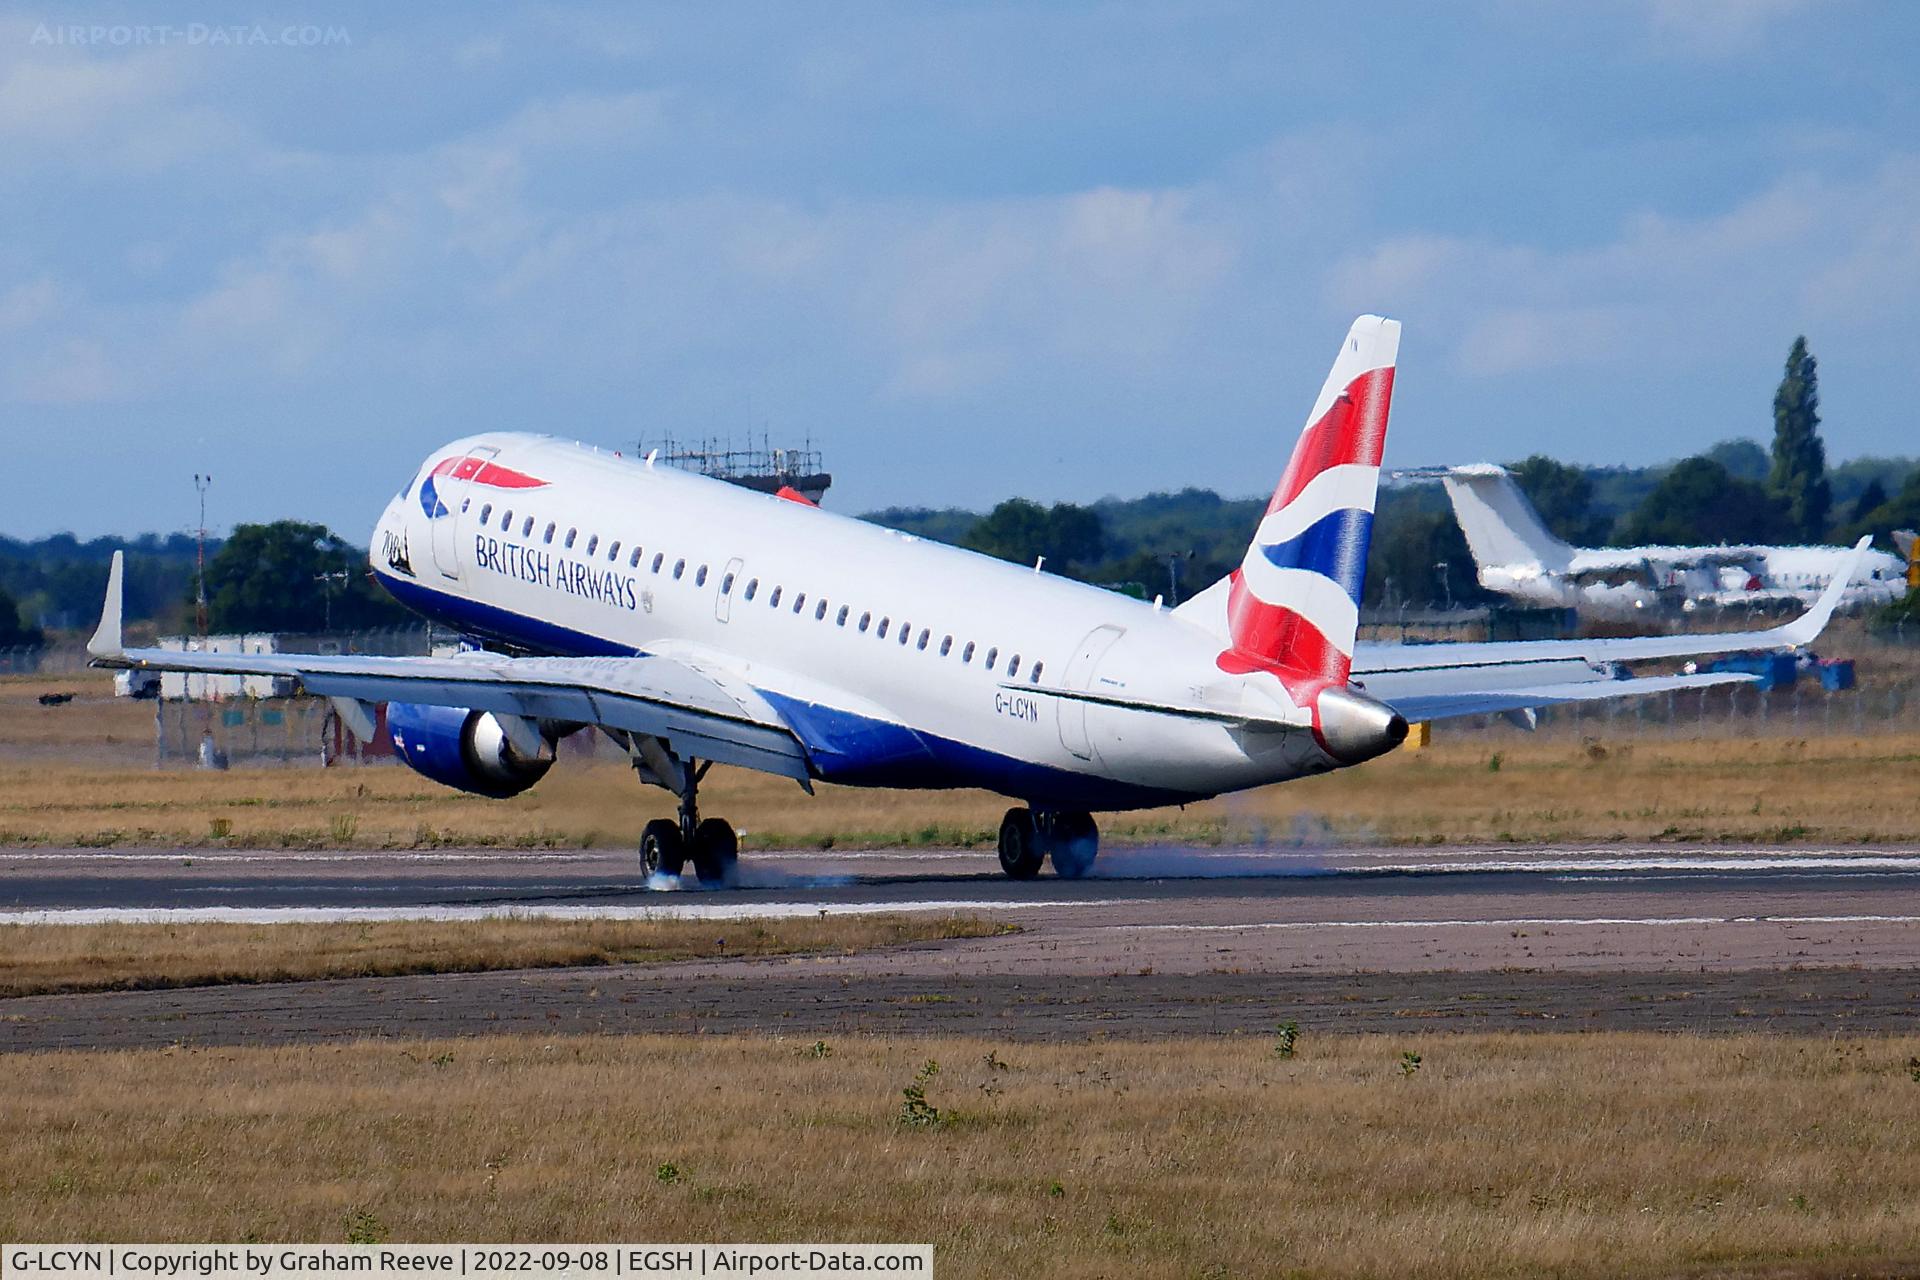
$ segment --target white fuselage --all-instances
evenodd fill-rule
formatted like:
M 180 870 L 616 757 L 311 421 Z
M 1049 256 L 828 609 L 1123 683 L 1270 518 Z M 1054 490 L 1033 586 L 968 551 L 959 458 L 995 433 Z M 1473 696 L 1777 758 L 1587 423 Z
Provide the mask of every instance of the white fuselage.
M 822 779 L 868 785 L 985 787 L 1041 805 L 1105 810 L 1182 801 L 1337 767 L 1277 679 L 1222 672 L 1219 637 L 1154 605 L 736 486 L 544 436 L 493 433 L 456 442 L 436 452 L 380 519 L 369 554 L 374 573 L 403 603 L 467 635 L 516 650 L 561 655 L 664 655 L 753 690 L 794 726 Z M 1049 690 L 1076 690 L 1124 701 L 1247 713 L 1297 728 L 1256 732 L 1230 723 L 1050 696 Z M 433 471 L 475 456 L 524 487 L 505 487 Z

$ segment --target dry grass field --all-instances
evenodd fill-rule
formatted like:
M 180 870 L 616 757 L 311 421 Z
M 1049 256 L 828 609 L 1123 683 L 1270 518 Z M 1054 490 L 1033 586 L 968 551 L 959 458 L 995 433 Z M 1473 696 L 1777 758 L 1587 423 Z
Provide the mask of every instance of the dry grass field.
M 1186 807 L 1101 817 L 1109 841 L 1220 843 L 1646 841 L 1875 843 L 1920 840 L 1920 734 L 1817 738 L 1609 739 L 1514 735 L 1508 739 L 1440 739 L 1427 752 L 1402 752 L 1351 770 Z M 431 848 L 436 846 L 541 848 L 612 847 L 631 844 L 646 818 L 671 814 L 671 799 L 611 761 L 567 761 L 528 794 L 494 802 L 446 790 L 402 768 L 265 769 L 210 773 L 0 760 L 0 845 Z M 705 810 L 731 818 L 748 848 L 987 844 L 1009 801 L 981 792 L 890 792 L 824 787 L 811 799 L 789 782 L 723 768 L 702 792 Z
M 944 1277 L 1587 1276 L 1913 1274 L 1920 1262 L 1920 1090 L 1910 1065 L 1920 1041 L 1605 1035 L 1318 1037 L 1307 1027 L 1293 1061 L 1252 1039 L 1002 1046 L 980 1041 L 588 1038 L 45 1055 L 15 1059 L 0 1125 L 0 1238 L 55 1240 L 931 1240 Z M 904 1090 L 918 1084 L 928 1108 L 914 1125 Z
M 854 951 L 916 942 L 984 936 L 1012 928 L 961 916 L 840 916 L 726 924 L 696 921 L 506 919 L 464 922 L 393 921 L 360 923 L 0 925 L 0 998 L 47 993 L 139 989 L 515 969 L 664 963 L 668 961 Z
M 1212 842 L 1681 841 L 1900 843 L 1920 837 L 1920 732 L 1748 737 L 1735 725 L 1706 726 L 1706 736 L 1637 735 L 1628 719 L 1615 731 L 1470 734 L 1440 729 L 1430 750 L 1401 752 L 1352 770 L 1187 807 L 1103 817 L 1109 840 Z M 0 844 L 129 844 L 406 848 L 439 846 L 580 847 L 631 845 L 645 819 L 672 812 L 666 793 L 640 786 L 616 760 L 567 760 L 529 793 L 505 802 L 460 795 L 396 766 L 238 769 L 220 774 L 155 769 L 121 757 L 132 743 L 151 740 L 151 707 L 103 698 L 98 672 L 66 679 L 0 679 Z M 988 843 L 1009 801 L 980 792 L 886 792 L 824 787 L 811 799 L 790 782 L 719 768 L 703 794 L 706 809 L 734 820 L 749 848 Z M 77 688 L 90 702 L 42 709 L 33 698 L 56 685 Z M 111 737 L 119 744 L 94 763 L 86 747 Z

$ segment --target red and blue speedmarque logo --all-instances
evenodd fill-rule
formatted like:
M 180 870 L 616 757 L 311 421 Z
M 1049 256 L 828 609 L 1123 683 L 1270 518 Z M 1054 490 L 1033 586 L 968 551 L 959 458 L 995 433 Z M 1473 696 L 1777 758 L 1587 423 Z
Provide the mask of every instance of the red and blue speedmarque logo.
M 479 457 L 466 456 L 444 459 L 434 467 L 421 484 L 419 498 L 423 511 L 431 520 L 450 514 L 450 509 L 440 496 L 436 481 L 440 478 L 456 479 L 498 489 L 515 490 L 545 487 L 548 482 Z

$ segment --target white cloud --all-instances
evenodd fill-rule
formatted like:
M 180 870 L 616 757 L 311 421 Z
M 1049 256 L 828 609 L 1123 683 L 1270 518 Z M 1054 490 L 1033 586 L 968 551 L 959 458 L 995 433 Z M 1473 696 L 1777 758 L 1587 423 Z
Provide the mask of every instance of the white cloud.
M 0 294 L 0 332 L 15 332 L 48 322 L 56 315 L 65 300 L 65 291 L 52 277 L 43 276 L 17 285 Z
M 1656 47 L 1663 51 L 1719 58 L 1746 53 L 1756 48 L 1782 24 L 1801 15 L 1817 12 L 1813 0 L 1643 0 Z
M 1685 219 L 1648 213 L 1631 218 L 1611 240 L 1567 249 L 1425 234 L 1392 237 L 1338 264 L 1330 277 L 1328 296 L 1349 307 L 1386 306 L 1417 314 L 1450 348 L 1455 367 L 1474 378 L 1611 361 L 1682 364 L 1758 323 L 1791 332 L 1828 318 L 1857 323 L 1920 289 L 1920 240 L 1914 233 L 1920 204 L 1920 157 L 1902 155 L 1863 177 L 1846 182 L 1792 175 L 1719 215 Z
M 115 360 L 99 342 L 80 337 L 60 342 L 29 359 L 17 362 L 12 375 L 16 398 L 23 403 L 38 405 L 67 405 L 109 402 L 120 398 L 121 392 Z

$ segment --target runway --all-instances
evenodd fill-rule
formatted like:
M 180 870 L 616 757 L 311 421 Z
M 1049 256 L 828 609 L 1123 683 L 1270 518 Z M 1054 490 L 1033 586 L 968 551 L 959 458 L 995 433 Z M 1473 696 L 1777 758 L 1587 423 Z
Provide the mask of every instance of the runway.
M 981 1033 L 1019 1037 L 1257 1033 L 1290 1016 L 1342 1031 L 1463 1028 L 1906 1030 L 1920 1024 L 1920 848 L 1660 847 L 1112 849 L 1088 880 L 1006 881 L 992 853 L 954 850 L 747 854 L 739 888 L 647 887 L 626 851 L 401 853 L 34 849 L 0 852 L 0 924 L 131 920 L 334 920 L 515 915 L 740 919 L 854 912 L 960 912 L 1017 926 L 1005 935 L 847 955 L 33 998 L 0 1002 L 0 1037 L 21 1049 L 479 1032 L 706 1031 Z
M 1623 969 L 1774 967 L 1787 964 L 1898 967 L 1920 962 L 1920 847 L 1858 849 L 1650 846 L 1277 849 L 1117 848 L 1103 854 L 1095 877 L 1007 881 L 991 852 L 952 850 L 750 854 L 743 859 L 739 887 L 704 892 L 687 881 L 648 886 L 627 851 L 502 851 L 364 852 L 131 849 L 28 849 L 0 852 L 0 923 L 67 923 L 116 920 L 303 921 L 501 916 L 731 919 L 906 911 L 975 914 L 1017 924 L 1025 941 L 998 940 L 954 959 L 973 971 L 1099 974 L 1150 965 L 1156 972 L 1484 969 L 1515 965 Z

